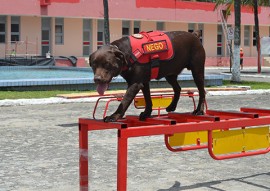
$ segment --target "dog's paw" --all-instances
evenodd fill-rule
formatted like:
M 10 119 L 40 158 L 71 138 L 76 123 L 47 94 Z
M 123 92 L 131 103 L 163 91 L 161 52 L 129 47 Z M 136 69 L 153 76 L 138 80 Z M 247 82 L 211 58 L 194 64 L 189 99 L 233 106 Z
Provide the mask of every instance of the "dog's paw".
M 193 115 L 204 115 L 204 111 L 198 110 L 194 110 L 193 113 Z
M 169 105 L 166 109 L 167 112 L 171 112 L 176 110 L 176 106 L 174 105 Z
M 139 118 L 140 121 L 145 121 L 147 117 L 148 119 L 151 115 L 151 113 L 149 114 L 145 112 L 141 112 Z
M 116 114 L 114 114 L 110 116 L 106 116 L 103 120 L 105 122 L 116 122 L 120 117 L 120 115 Z
M 110 117 L 111 116 L 107 116 L 102 120 L 105 122 L 115 122 L 116 120 L 115 119 Z

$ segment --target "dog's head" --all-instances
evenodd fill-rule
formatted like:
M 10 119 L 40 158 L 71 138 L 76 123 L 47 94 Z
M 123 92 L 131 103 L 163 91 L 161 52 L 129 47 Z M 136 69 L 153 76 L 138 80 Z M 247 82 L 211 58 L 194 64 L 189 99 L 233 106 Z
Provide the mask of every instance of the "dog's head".
M 115 46 L 109 45 L 111 46 L 104 46 L 100 48 L 96 51 L 90 55 L 89 60 L 90 66 L 92 67 L 94 74 L 94 81 L 97 85 L 97 90 L 100 95 L 103 95 L 106 90 L 107 90 L 108 86 L 108 85 L 111 81 L 113 77 L 115 77 L 121 73 L 123 66 L 127 64 L 125 57 L 123 52 L 121 51 Z

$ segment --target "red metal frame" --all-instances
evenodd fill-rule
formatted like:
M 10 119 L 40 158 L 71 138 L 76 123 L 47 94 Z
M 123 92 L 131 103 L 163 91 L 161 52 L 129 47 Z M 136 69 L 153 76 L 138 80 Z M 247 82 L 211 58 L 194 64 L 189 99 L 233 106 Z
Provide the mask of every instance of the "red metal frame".
M 80 186 L 81 190 L 88 190 L 89 183 L 88 168 L 88 131 L 110 129 L 118 129 L 118 137 L 117 182 L 117 191 L 127 191 L 127 165 L 128 139 L 134 137 L 160 135 L 171 135 L 175 133 L 180 133 L 202 131 L 208 131 L 209 142 L 208 143 L 208 149 L 210 154 L 213 158 L 218 160 L 264 154 L 270 151 L 270 147 L 265 150 L 236 154 L 232 154 L 220 157 L 221 156 L 216 156 L 212 153 L 211 144 L 212 146 L 211 138 L 213 130 L 225 130 L 234 128 L 266 125 L 270 125 L 270 110 L 250 108 L 241 108 L 240 112 L 227 112 L 208 110 L 205 116 L 196 116 L 186 113 L 183 114 L 179 113 L 170 113 L 167 115 L 159 116 L 155 116 L 144 121 L 138 121 L 138 116 L 126 116 L 126 118 L 114 123 L 105 123 L 101 120 L 79 118 L 79 135 L 80 157 Z
M 93 113 L 92 115 L 93 119 L 96 119 L 95 115 L 99 104 L 101 100 L 107 100 L 103 115 L 103 118 L 105 118 L 107 113 L 108 108 L 110 103 L 114 101 L 120 101 L 124 98 L 123 97 L 109 96 L 102 96 L 104 97 L 100 97 L 98 98 L 94 107 Z
M 120 101 L 123 99 L 123 95 L 121 93 L 120 97 L 119 95 L 113 96 L 102 96 L 97 99 L 92 115 L 93 119 L 98 119 L 96 118 L 96 114 L 98 107 L 98 106 L 101 100 L 107 100 L 103 114 L 103 118 L 105 118 L 106 117 L 109 106 L 110 103 L 114 101 Z M 194 94 L 194 92 L 190 91 L 185 92 L 181 93 L 181 96 L 186 96 L 192 99 L 194 110 L 196 109 L 196 102 L 194 98 L 194 96 L 198 96 L 198 94 Z M 161 91 L 159 92 L 154 92 L 155 94 L 151 97 L 156 98 L 160 98 L 173 97 L 173 94 L 171 93 L 166 93 Z M 165 110 L 167 108 L 160 107 L 158 108 L 153 108 L 154 111 L 155 109 L 158 113 L 158 116 L 162 115 L 161 114 L 161 110 Z M 135 103 L 134 101 L 134 105 L 136 109 L 144 109 L 144 107 L 136 107 Z M 137 95 L 135 99 L 143 97 L 143 95 Z M 207 109 L 207 102 L 205 101 L 206 111 Z

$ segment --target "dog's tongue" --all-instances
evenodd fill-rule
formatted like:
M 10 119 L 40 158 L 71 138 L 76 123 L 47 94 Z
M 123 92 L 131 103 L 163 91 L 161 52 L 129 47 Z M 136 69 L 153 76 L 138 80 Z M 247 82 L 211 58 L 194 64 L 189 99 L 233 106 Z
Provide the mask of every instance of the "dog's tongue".
M 100 95 L 104 95 L 104 93 L 107 89 L 108 88 L 108 84 L 106 83 L 102 83 L 104 84 L 98 84 L 97 87 L 97 91 L 99 94 Z

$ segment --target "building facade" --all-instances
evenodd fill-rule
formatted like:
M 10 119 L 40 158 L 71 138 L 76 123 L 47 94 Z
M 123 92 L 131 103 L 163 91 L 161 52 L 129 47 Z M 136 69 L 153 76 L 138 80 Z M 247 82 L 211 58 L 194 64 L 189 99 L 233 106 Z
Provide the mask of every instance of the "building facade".
M 10 0 L 6 1 L 1 1 L 0 12 L 0 57 L 4 57 L 11 54 L 15 49 L 17 54 L 41 55 L 45 56 L 49 51 L 51 55 L 58 56 L 66 56 L 87 57 L 92 52 L 104 44 L 103 25 L 103 1 L 99 0 Z M 121 38 L 121 37 L 142 31 L 161 30 L 167 31 L 180 30 L 191 32 L 195 30 L 202 30 L 202 36 L 201 41 L 205 49 L 209 64 L 223 63 L 219 59 L 227 56 L 226 39 L 222 30 L 220 14 L 223 7 L 214 10 L 215 4 L 207 2 L 197 2 L 173 0 L 109 0 L 110 32 L 111 41 Z M 241 46 L 244 50 L 246 59 L 255 60 L 257 55 L 254 28 L 254 17 L 252 8 L 246 7 L 242 7 L 241 28 Z M 259 11 L 260 33 L 261 37 L 266 36 L 270 36 L 270 7 L 259 7 Z M 227 24 L 232 27 L 234 23 L 234 11 L 228 18 Z

